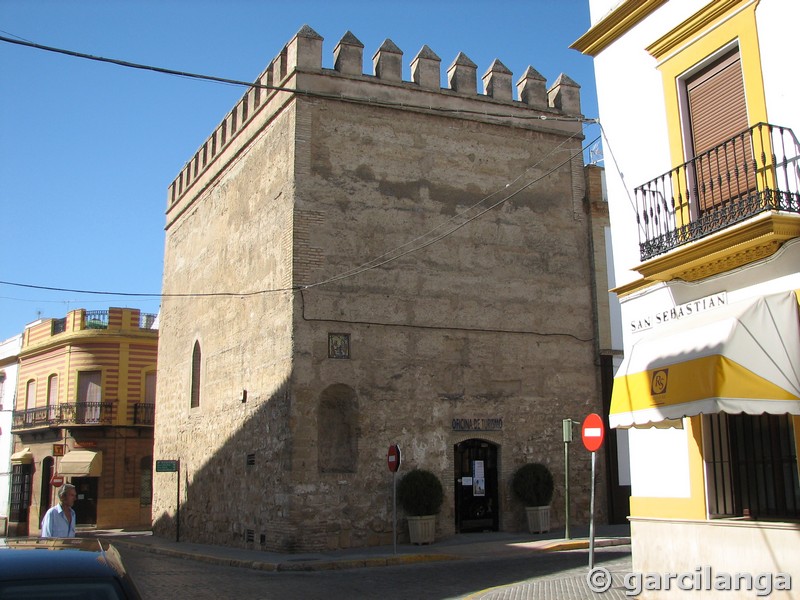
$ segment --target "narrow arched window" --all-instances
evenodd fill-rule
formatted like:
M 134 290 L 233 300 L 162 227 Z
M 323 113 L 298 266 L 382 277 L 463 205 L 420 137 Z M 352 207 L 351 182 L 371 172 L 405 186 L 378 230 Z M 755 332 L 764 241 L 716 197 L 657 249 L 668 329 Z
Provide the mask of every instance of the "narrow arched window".
M 201 351 L 199 342 L 197 340 L 194 346 L 192 358 L 191 389 L 191 408 L 199 407 L 200 403 L 200 384 L 201 362 Z

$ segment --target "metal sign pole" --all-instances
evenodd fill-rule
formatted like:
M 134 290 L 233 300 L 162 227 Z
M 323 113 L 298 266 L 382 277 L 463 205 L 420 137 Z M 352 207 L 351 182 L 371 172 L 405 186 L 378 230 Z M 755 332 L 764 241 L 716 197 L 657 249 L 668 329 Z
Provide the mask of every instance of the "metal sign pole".
M 392 478 L 393 484 L 393 491 L 392 495 L 393 501 L 392 505 L 393 507 L 393 546 L 394 554 L 397 554 L 397 537 L 396 496 L 396 472 L 393 472 Z
M 178 459 L 177 464 L 177 484 L 176 507 L 176 542 L 180 542 L 180 481 L 181 477 L 180 468 L 180 462 Z
M 569 488 L 569 443 L 573 441 L 572 428 L 572 419 L 564 419 L 562 422 L 562 435 L 564 443 L 565 482 L 565 539 L 571 539 L 570 533 Z
M 595 495 L 595 480 L 596 458 L 596 452 L 591 452 L 591 484 L 590 507 L 589 555 L 589 570 L 593 569 L 594 565 L 594 517 Z
M 564 442 L 564 449 L 565 473 L 565 539 L 571 539 L 570 533 L 569 490 L 569 451 L 568 453 L 569 446 L 568 442 Z
M 399 445 L 393 443 L 389 448 L 387 456 L 387 462 L 390 472 L 392 472 L 392 510 L 393 532 L 393 542 L 394 554 L 397 554 L 397 538 L 396 493 L 396 476 L 401 464 L 401 453 Z

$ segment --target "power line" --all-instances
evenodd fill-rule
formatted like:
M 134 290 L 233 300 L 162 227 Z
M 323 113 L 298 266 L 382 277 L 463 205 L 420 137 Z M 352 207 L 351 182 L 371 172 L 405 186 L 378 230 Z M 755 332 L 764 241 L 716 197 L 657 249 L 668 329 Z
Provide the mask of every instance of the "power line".
M 322 281 L 306 285 L 260 290 L 248 292 L 168 293 L 139 293 L 87 290 L 1 281 L 0 284 L 31 289 L 93 295 L 150 298 L 248 297 L 270 293 L 289 292 L 316 287 L 351 277 L 382 266 L 425 248 L 451 235 L 455 232 L 554 172 L 590 147 L 599 137 L 541 176 L 529 182 L 473 216 L 467 218 L 441 234 L 419 244 L 415 245 L 452 222 L 463 217 L 520 180 L 526 172 L 537 166 L 582 132 L 576 131 L 503 188 L 490 194 L 465 210 L 457 214 L 425 233 L 359 266 Z M 65 49 L 42 45 L 5 32 L 19 39 L 0 36 L 0 41 L 73 57 L 158 73 L 232 85 L 286 92 L 346 101 L 380 105 L 391 107 L 416 108 L 441 112 L 467 114 L 471 113 L 494 117 L 579 122 L 585 125 L 599 123 L 598 119 L 586 119 L 582 117 L 563 117 L 544 115 L 514 115 L 457 109 L 438 108 L 430 105 L 415 105 L 407 103 L 395 103 L 369 98 L 348 97 L 343 95 L 323 93 L 200 74 L 92 55 Z
M 374 264 L 366 263 L 360 267 L 317 283 L 302 286 L 303 289 L 309 289 L 354 276 L 372 269 L 385 265 L 398 259 L 428 247 L 454 233 L 468 224 L 509 200 L 536 183 L 547 177 L 566 164 L 570 162 L 584 151 L 587 147 L 583 147 L 577 152 L 572 154 L 565 160 L 539 177 L 529 182 L 478 213 L 440 235 L 418 246 Z M 478 203 L 466 211 L 459 213 L 462 215 L 481 203 Z M 590 144 L 598 140 L 598 135 Z M 390 254 L 395 251 L 390 251 L 382 256 Z M 426 234 L 417 238 L 417 240 L 423 238 Z
M 373 98 L 362 98 L 295 88 L 290 88 L 215 76 L 195 73 L 100 56 L 39 44 L 6 32 L 18 40 L 0 35 L 0 41 L 12 44 L 81 59 L 105 63 L 123 67 L 215 83 L 286 92 L 307 96 L 392 107 L 423 109 L 441 113 L 475 114 L 495 117 L 545 121 L 560 121 L 586 123 L 596 123 L 597 119 L 587 119 L 583 117 L 564 117 L 552 115 L 536 115 L 512 114 L 464 109 L 451 109 L 422 104 L 392 102 Z
M 40 50 L 93 61 L 107 63 L 128 68 L 144 70 L 171 75 L 233 85 L 283 91 L 290 91 L 294 92 L 297 90 L 226 78 L 181 71 L 122 60 L 103 57 L 55 47 L 43 45 L 29 41 L 0 36 L 0 41 L 22 46 L 33 48 Z
M 351 274 L 356 274 L 364 271 L 374 262 L 376 266 L 385 265 L 387 261 L 379 262 L 384 258 L 425 238 L 454 221 L 462 217 L 485 202 L 516 183 L 530 170 L 538 166 L 560 149 L 568 142 L 582 133 L 576 132 L 567 138 L 532 165 L 528 166 L 521 174 L 503 188 L 499 189 L 483 198 L 471 206 L 447 219 L 437 226 L 400 246 L 392 249 L 377 257 L 367 262 L 328 280 L 307 286 L 305 287 L 315 287 L 333 281 L 345 278 Z M 454 231 L 474 219 L 469 219 L 461 225 L 452 230 Z M 412 250 L 399 255 L 404 256 L 416 250 Z M 510 196 L 500 201 L 504 203 Z M 481 212 L 476 218 L 484 214 Z M 440 236 L 437 240 L 446 236 Z M 514 193 L 522 191 L 523 188 Z
M 0 280 L 0 285 L 5 285 L 30 289 L 61 292 L 126 297 L 157 298 L 174 298 L 251 297 L 270 293 L 293 292 L 317 287 L 352 277 L 395 261 L 403 257 L 428 247 L 451 235 L 471 222 L 511 199 L 526 189 L 542 180 L 573 160 L 598 140 L 599 136 L 550 169 L 540 176 L 526 183 L 516 190 L 506 195 L 496 202 L 432 239 L 397 254 L 396 252 L 426 237 L 441 228 L 441 224 L 411 241 L 385 253 L 379 257 L 354 268 L 322 281 L 304 285 L 279 288 L 274 288 L 245 292 L 166 293 L 139 293 L 87 290 L 30 284 Z M 462 216 L 497 194 L 496 192 L 486 197 L 471 207 L 445 222 L 451 221 L 455 218 Z M 549 152 L 547 156 L 552 155 L 567 140 Z M 384 257 L 389 257 L 384 260 L 379 260 Z M 545 158 L 536 163 L 540 164 Z M 520 176 L 513 181 L 518 181 Z

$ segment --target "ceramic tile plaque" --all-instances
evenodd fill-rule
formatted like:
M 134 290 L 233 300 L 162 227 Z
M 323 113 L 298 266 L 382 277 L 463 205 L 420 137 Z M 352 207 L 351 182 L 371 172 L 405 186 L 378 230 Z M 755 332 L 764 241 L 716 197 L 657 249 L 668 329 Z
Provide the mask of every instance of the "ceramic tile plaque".
M 350 334 L 344 333 L 329 333 L 328 338 L 329 358 L 340 359 L 350 359 Z

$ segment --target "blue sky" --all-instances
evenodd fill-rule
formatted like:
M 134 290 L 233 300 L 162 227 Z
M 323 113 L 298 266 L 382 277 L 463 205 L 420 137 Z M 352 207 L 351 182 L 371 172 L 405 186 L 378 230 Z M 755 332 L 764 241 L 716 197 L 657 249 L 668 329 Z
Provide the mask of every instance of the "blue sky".
M 48 287 L 120 293 L 158 294 L 161 289 L 167 187 L 242 94 L 244 88 L 124 68 L 0 42 L 0 238 L 2 244 L 1 281 Z M 479 79 L 496 57 L 512 71 L 515 83 L 529 64 L 546 77 L 549 87 L 562 71 L 581 85 L 582 109 L 587 118 L 597 117 L 592 60 L 567 47 L 589 28 L 588 0 L 469 1 L 397 1 L 145 0 L 86 1 L 1 0 L 0 35 L 92 55 L 251 82 L 305 23 L 323 36 L 323 67 L 332 67 L 334 46 L 349 29 L 364 45 L 364 70 L 372 74 L 372 55 L 387 37 L 403 50 L 403 78 L 410 80 L 410 61 L 425 43 L 442 58 L 442 74 L 461 51 L 477 64 Z M 130 306 L 157 313 L 159 299 L 51 291 L 0 284 L 0 341 L 16 334 L 37 318 L 63 317 L 71 309 L 103 310 L 111 306 Z M 597 134 L 589 128 L 587 140 Z

